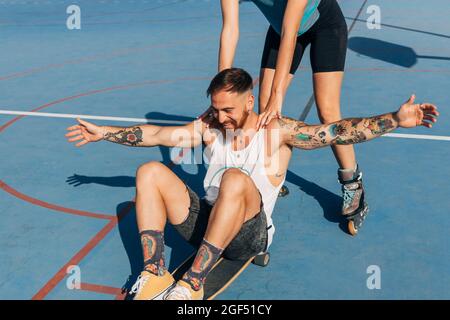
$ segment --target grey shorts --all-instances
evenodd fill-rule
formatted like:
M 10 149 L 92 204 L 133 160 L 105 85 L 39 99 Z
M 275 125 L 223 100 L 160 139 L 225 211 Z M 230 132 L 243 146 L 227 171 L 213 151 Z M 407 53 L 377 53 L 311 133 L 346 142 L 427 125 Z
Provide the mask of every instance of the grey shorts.
M 262 201 L 261 200 L 260 212 L 254 217 L 243 224 L 242 228 L 224 251 L 223 256 L 232 260 L 245 260 L 262 252 L 266 251 L 268 238 L 266 215 L 264 212 Z M 190 198 L 190 206 L 188 216 L 184 222 L 178 225 L 173 226 L 182 236 L 187 241 L 196 248 L 199 247 L 204 237 L 208 224 L 209 218 L 212 208 L 204 199 L 200 199 L 196 193 L 190 188 L 186 186 L 188 190 Z

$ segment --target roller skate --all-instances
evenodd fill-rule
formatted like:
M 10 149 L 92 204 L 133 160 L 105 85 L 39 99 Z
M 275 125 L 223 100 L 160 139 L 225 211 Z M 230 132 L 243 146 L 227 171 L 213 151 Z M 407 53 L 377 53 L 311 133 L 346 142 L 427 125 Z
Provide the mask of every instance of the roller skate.
M 339 181 L 342 185 L 343 200 L 342 211 L 342 215 L 345 216 L 348 221 L 348 231 L 353 237 L 357 234 L 363 223 L 368 213 L 369 209 L 368 205 L 365 201 L 364 189 L 362 179 L 362 174 L 357 166 L 356 171 L 350 170 L 345 170 L 339 169 L 338 172 Z

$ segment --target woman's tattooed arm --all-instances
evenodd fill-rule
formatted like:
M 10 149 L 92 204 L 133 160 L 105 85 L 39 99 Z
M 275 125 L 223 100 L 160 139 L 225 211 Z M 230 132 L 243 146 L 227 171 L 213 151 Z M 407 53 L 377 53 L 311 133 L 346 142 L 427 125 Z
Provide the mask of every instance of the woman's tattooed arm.
M 278 119 L 278 123 L 283 131 L 284 140 L 289 146 L 305 149 L 312 149 L 319 148 L 331 145 L 343 145 L 361 143 L 376 138 L 397 128 L 399 123 L 394 112 L 368 118 L 354 118 L 344 119 L 330 124 L 320 125 L 308 125 L 300 121 L 285 117 Z

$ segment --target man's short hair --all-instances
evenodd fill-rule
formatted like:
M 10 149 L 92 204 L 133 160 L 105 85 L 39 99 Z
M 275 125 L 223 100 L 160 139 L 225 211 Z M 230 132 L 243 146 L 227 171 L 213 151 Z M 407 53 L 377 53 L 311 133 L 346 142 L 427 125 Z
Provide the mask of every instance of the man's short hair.
M 207 90 L 207 95 L 208 97 L 218 91 L 223 90 L 234 93 L 238 93 L 240 94 L 248 91 L 249 90 L 253 89 L 253 82 L 252 78 L 249 73 L 244 70 L 240 68 L 228 68 L 230 69 L 225 69 L 218 73 L 212 80 Z

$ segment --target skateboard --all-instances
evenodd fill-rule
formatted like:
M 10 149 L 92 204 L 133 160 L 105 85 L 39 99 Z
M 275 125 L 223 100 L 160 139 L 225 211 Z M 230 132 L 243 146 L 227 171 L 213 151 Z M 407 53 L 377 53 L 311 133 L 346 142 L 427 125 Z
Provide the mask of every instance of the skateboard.
M 267 266 L 270 260 L 270 256 L 268 252 L 266 252 L 250 258 L 246 260 L 230 260 L 223 257 L 220 258 L 213 267 L 207 277 L 204 286 L 204 300 L 212 300 L 225 290 L 228 286 L 232 284 L 235 279 L 248 267 L 250 263 L 263 267 Z M 176 269 L 172 273 L 176 281 L 179 280 L 187 270 L 191 267 L 196 255 L 192 254 Z

